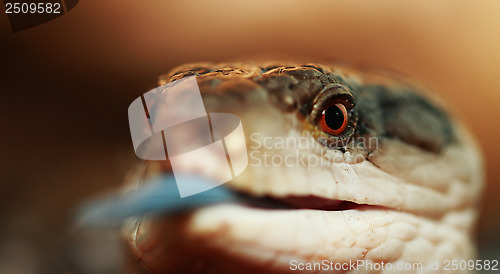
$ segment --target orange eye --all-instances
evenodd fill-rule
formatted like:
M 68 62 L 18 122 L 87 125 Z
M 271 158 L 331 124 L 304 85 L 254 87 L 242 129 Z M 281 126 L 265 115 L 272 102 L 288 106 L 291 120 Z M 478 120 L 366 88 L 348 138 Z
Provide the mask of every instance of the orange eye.
M 332 135 L 337 136 L 343 133 L 347 126 L 349 118 L 346 107 L 342 103 L 337 103 L 331 105 L 322 111 L 318 124 L 321 130 L 328 134 Z

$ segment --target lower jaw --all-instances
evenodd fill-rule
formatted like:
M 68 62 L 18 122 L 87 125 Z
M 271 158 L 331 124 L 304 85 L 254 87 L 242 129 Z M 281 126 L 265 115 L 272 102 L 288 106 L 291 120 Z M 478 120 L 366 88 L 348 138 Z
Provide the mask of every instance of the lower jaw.
M 468 233 L 410 214 L 381 208 L 351 204 L 354 208 L 340 209 L 341 202 L 332 210 L 292 209 L 287 207 L 279 208 L 253 208 L 246 205 L 224 204 L 203 208 L 190 213 L 181 214 L 170 218 L 144 218 L 127 233 L 134 257 L 146 268 L 155 272 L 188 273 L 254 273 L 258 271 L 268 273 L 290 273 L 291 261 L 315 263 L 325 260 L 337 263 L 342 263 L 363 260 L 374 262 L 405 262 L 437 260 L 444 258 L 471 258 L 474 251 Z M 280 200 L 276 204 L 291 202 Z

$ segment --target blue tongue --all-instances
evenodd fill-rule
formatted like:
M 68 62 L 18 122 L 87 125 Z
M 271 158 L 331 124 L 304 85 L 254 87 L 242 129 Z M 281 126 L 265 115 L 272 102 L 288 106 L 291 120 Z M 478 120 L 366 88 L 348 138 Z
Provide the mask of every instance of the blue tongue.
M 144 183 L 143 187 L 131 192 L 123 194 L 114 194 L 88 202 L 81 207 L 77 213 L 77 221 L 79 225 L 86 226 L 110 226 L 117 225 L 127 218 L 131 217 L 140 216 L 146 213 L 158 215 L 169 215 L 188 210 L 212 204 L 237 201 L 239 197 L 225 187 L 216 187 L 192 196 L 181 198 L 173 175 L 161 175 L 150 180 Z M 199 189 L 208 188 L 214 185 L 213 182 L 201 177 L 192 175 L 189 175 L 184 178 L 193 189 Z

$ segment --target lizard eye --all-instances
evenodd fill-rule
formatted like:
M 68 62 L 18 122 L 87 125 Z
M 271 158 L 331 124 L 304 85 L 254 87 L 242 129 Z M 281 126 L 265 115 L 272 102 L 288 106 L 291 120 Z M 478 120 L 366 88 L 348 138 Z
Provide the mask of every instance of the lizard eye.
M 357 121 L 357 114 L 355 110 L 355 100 L 353 96 L 345 86 L 337 84 L 332 84 L 324 88 L 315 99 L 313 105 L 310 118 L 311 123 L 314 128 L 313 133 L 314 137 L 322 144 L 332 148 L 346 146 L 354 132 Z
M 341 103 L 336 103 L 329 106 L 322 111 L 321 116 L 319 120 L 318 125 L 320 129 L 329 134 L 336 136 L 340 135 L 346 128 L 348 123 L 349 117 L 346 107 Z

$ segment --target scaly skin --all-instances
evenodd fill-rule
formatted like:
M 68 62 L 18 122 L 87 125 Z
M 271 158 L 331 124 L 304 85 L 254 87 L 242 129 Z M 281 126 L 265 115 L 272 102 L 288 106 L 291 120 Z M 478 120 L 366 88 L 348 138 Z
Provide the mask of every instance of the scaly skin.
M 278 273 L 291 272 L 291 262 L 316 263 L 326 260 L 336 263 L 347 263 L 362 259 L 367 263 L 423 263 L 406 273 L 440 273 L 445 259 L 475 259 L 473 232 L 477 216 L 477 206 L 483 182 L 482 158 L 475 143 L 465 128 L 443 111 L 443 107 L 426 97 L 416 88 L 381 74 L 362 74 L 318 64 L 308 65 L 281 63 L 255 65 L 236 64 L 196 64 L 179 67 L 161 79 L 161 84 L 196 74 L 207 112 L 227 112 L 236 114 L 241 118 L 247 141 L 249 165 L 242 174 L 223 186 L 257 197 L 271 197 L 295 205 L 290 209 L 271 209 L 232 204 L 210 206 L 170 218 L 156 219 L 144 217 L 137 221 L 132 221 L 125 231 L 134 255 L 145 269 L 155 272 L 186 273 L 252 273 L 256 271 Z M 355 98 L 348 135 L 340 146 L 326 147 L 318 143 L 324 135 L 315 122 L 314 111 L 319 94 L 331 85 L 340 85 Z M 171 172 L 168 162 L 152 162 L 135 177 L 153 176 L 161 172 Z M 314 201 L 349 201 L 349 207 L 342 210 L 321 210 Z M 264 153 L 289 159 L 292 165 L 266 165 Z M 281 146 L 279 137 L 306 139 L 308 146 Z M 350 273 L 399 273 L 403 271 L 369 270 L 361 266 L 357 270 L 339 271 Z M 440 271 L 430 271 L 428 261 L 441 263 Z M 325 270 L 315 268 L 314 273 Z

